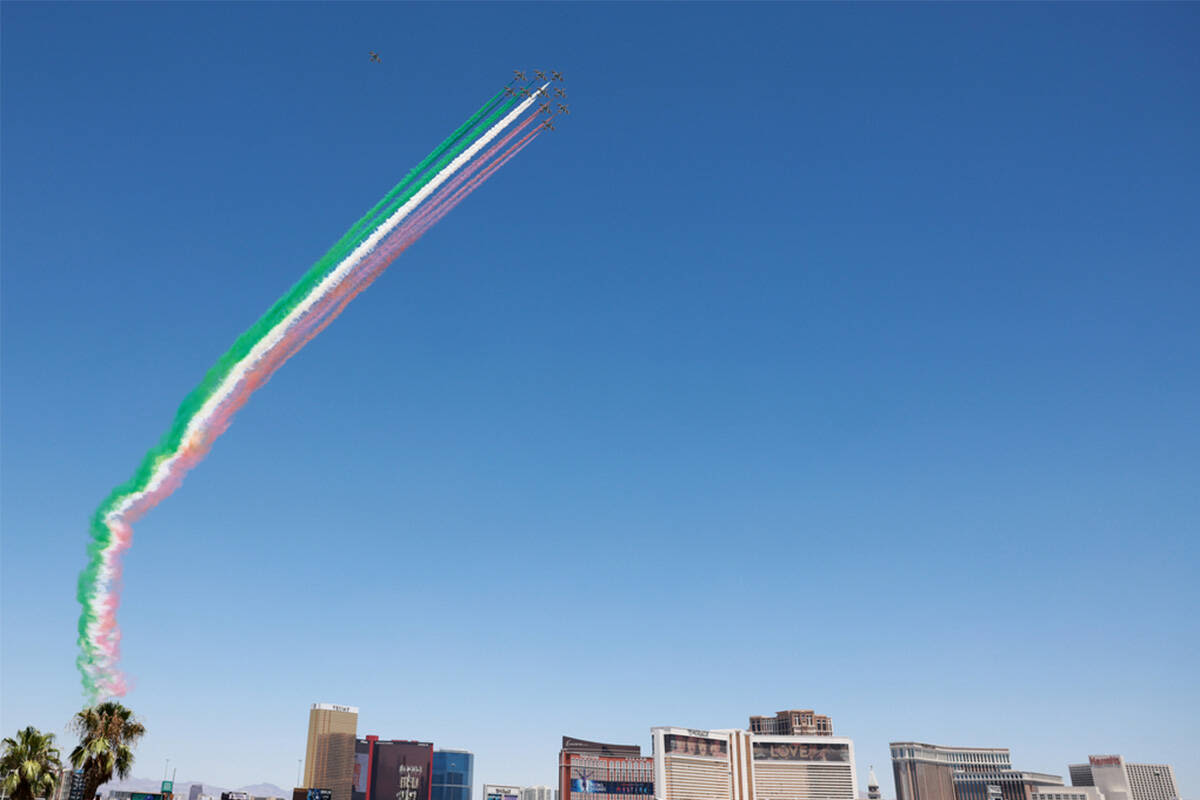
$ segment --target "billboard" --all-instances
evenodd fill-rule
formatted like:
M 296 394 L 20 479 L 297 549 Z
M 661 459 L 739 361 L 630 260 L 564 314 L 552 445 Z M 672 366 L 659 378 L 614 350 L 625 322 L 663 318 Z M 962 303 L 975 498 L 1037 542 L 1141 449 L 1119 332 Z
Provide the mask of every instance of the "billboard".
M 332 800 L 332 790 L 316 788 L 293 788 L 292 800 Z
M 562 736 L 562 750 L 565 752 L 596 755 L 612 757 L 641 757 L 641 748 L 636 745 L 621 745 L 589 741 L 567 736 Z
M 376 741 L 374 745 L 374 751 L 371 755 L 371 800 L 431 800 L 432 761 L 433 744 L 425 742 L 401 741 Z
M 724 738 L 716 739 L 699 736 L 672 734 L 665 734 L 663 738 L 664 744 L 664 754 L 669 755 L 679 755 L 693 757 L 728 759 L 728 741 Z
M 351 796 L 352 800 L 366 800 L 366 794 L 370 748 L 370 741 L 363 739 L 357 739 L 355 745 L 354 765 L 352 777 Z
M 846 763 L 850 761 L 849 745 L 833 743 L 785 742 L 757 742 L 753 743 L 753 759 L 757 761 L 780 761 L 833 762 Z
M 610 781 L 603 781 L 581 778 L 571 778 L 571 794 L 579 793 L 600 794 L 635 795 L 654 796 L 654 784 L 650 782 Z
M 71 782 L 69 792 L 69 800 L 83 800 L 86 782 L 82 770 L 78 769 L 71 774 Z
M 485 800 L 518 800 L 520 792 L 520 787 L 513 786 L 485 785 L 484 788 Z

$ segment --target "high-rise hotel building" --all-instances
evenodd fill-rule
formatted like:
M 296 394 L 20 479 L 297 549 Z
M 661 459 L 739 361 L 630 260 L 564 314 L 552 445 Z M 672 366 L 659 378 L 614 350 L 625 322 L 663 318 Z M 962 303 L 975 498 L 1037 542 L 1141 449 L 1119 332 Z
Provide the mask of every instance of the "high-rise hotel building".
M 310 710 L 308 736 L 304 768 L 304 787 L 315 789 L 329 789 L 332 793 L 332 800 L 349 800 L 354 775 L 355 749 L 358 709 L 354 707 L 320 703 L 312 705 Z
M 892 742 L 891 749 L 897 800 L 1032 800 L 1032 796 L 1044 787 L 1063 787 L 1062 777 L 1055 775 L 1018 771 L 1012 768 L 1010 752 L 1007 748 L 950 747 L 916 742 Z
M 434 751 L 432 757 L 431 800 L 471 800 L 473 781 L 473 753 L 463 750 L 439 749 Z
M 854 800 L 857 795 L 853 745 L 850 739 L 821 734 L 808 736 L 761 734 L 740 730 L 700 730 L 670 727 L 652 728 L 655 796 L 659 800 Z
M 1071 764 L 1069 770 L 1073 786 L 1094 786 L 1108 800 L 1176 800 L 1179 794 L 1172 766 L 1165 764 L 1145 764 L 1127 763 L 1121 755 L 1091 755 L 1087 764 Z

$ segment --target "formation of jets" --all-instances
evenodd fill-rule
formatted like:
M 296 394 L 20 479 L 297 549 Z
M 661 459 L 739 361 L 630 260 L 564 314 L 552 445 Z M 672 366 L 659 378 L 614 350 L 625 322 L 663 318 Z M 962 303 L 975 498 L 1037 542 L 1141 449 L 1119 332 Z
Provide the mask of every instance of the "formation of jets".
M 545 90 L 544 86 L 533 90 L 529 87 L 514 88 L 510 86 L 504 90 L 507 96 L 519 96 L 525 98 L 532 96 L 537 96 L 547 101 L 539 105 L 538 113 L 549 115 L 540 125 L 548 130 L 556 130 L 551 120 L 555 114 L 570 114 L 569 107 L 561 102 L 554 102 L 555 109 L 552 109 L 551 95 Z M 524 83 L 529 79 L 525 70 L 513 70 L 515 81 Z M 542 70 L 532 70 L 534 79 L 543 83 L 547 82 L 546 72 Z M 560 87 L 554 87 L 553 97 L 566 100 L 567 96 L 566 92 Z M 369 50 L 369 60 L 373 63 L 383 63 L 377 51 Z M 560 82 L 564 80 L 562 72 L 552 70 L 550 81 Z
M 523 70 L 513 70 L 515 80 L 521 82 L 528 81 L 527 72 Z M 533 74 L 537 80 L 545 82 L 547 79 L 545 71 L 539 70 L 533 70 Z M 563 81 L 563 73 L 552 70 L 550 73 L 552 81 Z
M 555 114 L 570 114 L 569 107 L 564 103 L 556 100 L 565 100 L 567 96 L 565 90 L 560 87 L 555 87 L 552 95 L 546 90 L 547 72 L 542 70 L 532 70 L 532 78 L 529 72 L 522 70 L 513 70 L 514 82 L 524 82 L 531 81 L 540 82 L 544 85 L 538 88 L 510 86 L 504 90 L 506 95 L 512 97 L 538 97 L 545 101 L 539 104 L 537 113 L 547 115 L 540 126 L 549 130 L 556 130 L 552 121 Z M 564 78 L 562 73 L 551 70 L 549 81 L 561 82 Z

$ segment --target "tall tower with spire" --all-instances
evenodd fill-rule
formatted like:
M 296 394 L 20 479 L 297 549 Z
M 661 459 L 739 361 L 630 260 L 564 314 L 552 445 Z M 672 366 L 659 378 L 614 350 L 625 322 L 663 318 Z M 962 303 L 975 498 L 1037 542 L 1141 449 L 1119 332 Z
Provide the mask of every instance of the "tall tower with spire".
M 869 769 L 868 786 L 868 796 L 869 800 L 881 800 L 881 794 L 878 781 L 872 765 Z

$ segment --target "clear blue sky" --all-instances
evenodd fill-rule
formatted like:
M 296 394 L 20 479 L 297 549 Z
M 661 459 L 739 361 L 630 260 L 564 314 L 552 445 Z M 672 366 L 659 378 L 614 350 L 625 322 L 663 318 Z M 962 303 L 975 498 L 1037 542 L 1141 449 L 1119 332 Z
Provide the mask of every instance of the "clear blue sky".
M 1200 4 L 1106 5 L 39 5 L 3 4 L 3 734 L 29 723 L 59 731 L 80 702 L 73 636 L 88 514 L 164 431 L 178 403 L 222 351 L 382 193 L 521 66 L 564 70 L 574 113 L 453 213 L 256 396 L 183 489 L 139 524 L 126 564 L 124 663 L 136 684 L 127 700 L 149 727 L 134 773 L 156 778 L 168 756 L 182 779 L 291 785 L 314 701 L 360 705 L 361 731 L 475 750 L 478 782 L 551 783 L 560 735 L 644 744 L 651 725 L 741 726 L 749 714 L 812 706 L 855 739 L 861 779 L 873 762 L 891 796 L 888 740 L 1011 746 L 1017 767 L 1058 773 L 1090 752 L 1175 763 L 1185 796 L 1200 797 L 1197 588 L 1200 517 Z

